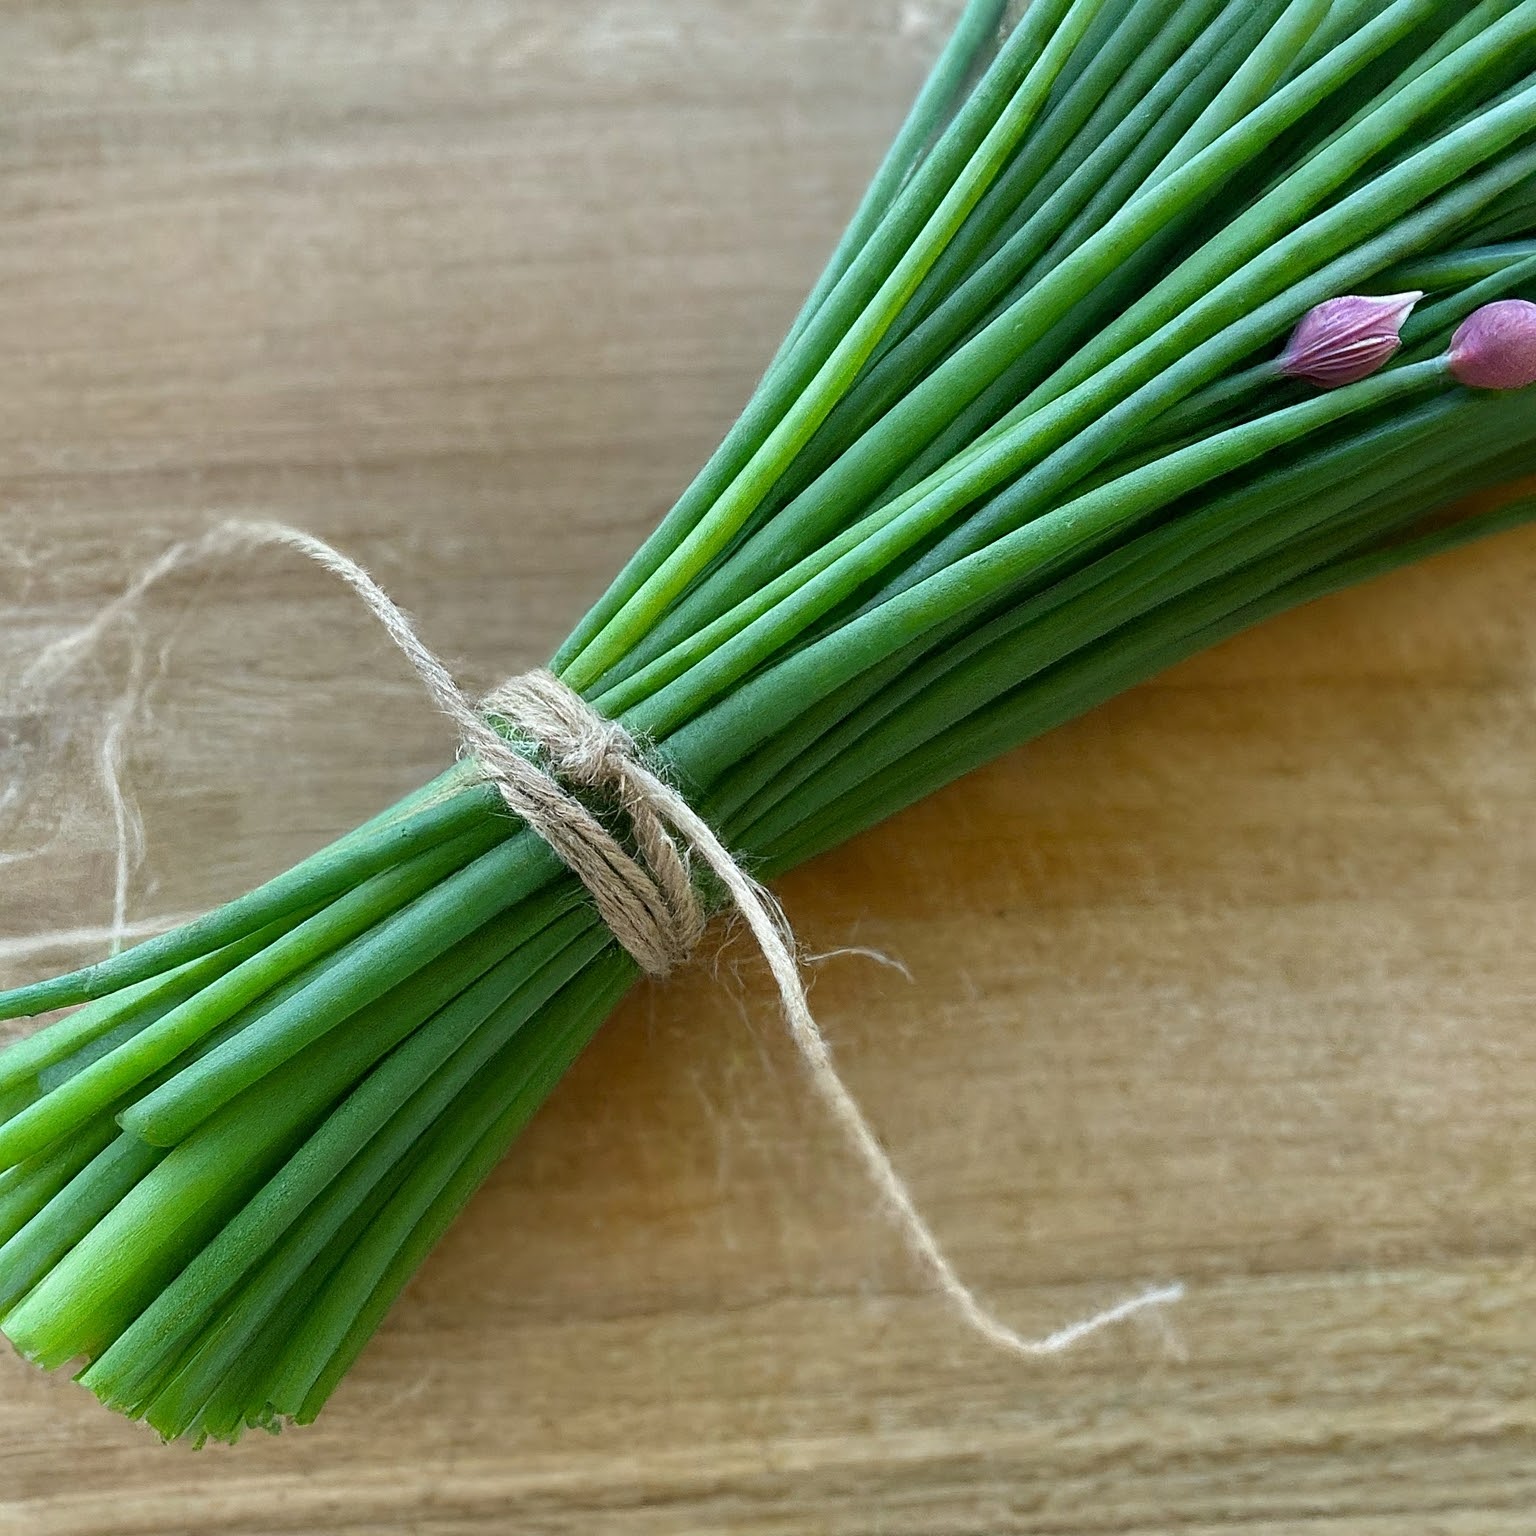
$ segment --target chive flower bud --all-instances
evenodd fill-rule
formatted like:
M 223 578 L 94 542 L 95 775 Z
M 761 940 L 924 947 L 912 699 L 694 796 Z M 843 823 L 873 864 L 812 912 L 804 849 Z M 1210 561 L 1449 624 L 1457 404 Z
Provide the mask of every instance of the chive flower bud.
M 1460 383 L 1473 388 L 1492 390 L 1520 389 L 1536 383 L 1536 304 L 1518 298 L 1493 302 L 1474 311 L 1454 333 L 1448 355 L 1449 370 Z
M 1424 293 L 1410 292 L 1383 297 L 1345 296 L 1328 300 L 1311 309 L 1296 327 L 1277 365 L 1282 376 L 1306 380 L 1328 390 L 1359 381 L 1376 372 L 1401 348 L 1400 328 Z

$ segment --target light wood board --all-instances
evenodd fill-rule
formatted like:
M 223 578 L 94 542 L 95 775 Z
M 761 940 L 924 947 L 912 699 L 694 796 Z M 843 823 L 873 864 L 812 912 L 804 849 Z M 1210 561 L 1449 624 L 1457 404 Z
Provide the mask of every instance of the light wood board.
M 0 1359 L 0 1528 L 10 1536 L 415 1536 L 733 1533 L 851 1536 L 1520 1536 L 1536 1528 L 1536 1116 L 1536 625 L 1536 538 L 1517 536 L 1274 623 L 1059 732 L 784 882 L 784 902 L 809 946 L 873 946 L 901 959 L 912 979 L 853 957 L 820 968 L 813 1000 L 846 1074 L 966 1275 L 1019 1326 L 1042 1331 L 1155 1280 L 1185 1280 L 1186 1302 L 1037 1366 L 989 1354 L 928 1295 L 806 1091 L 759 976 L 698 973 L 631 999 L 423 1271 L 318 1426 L 195 1455 L 108 1415 L 75 1386 Z M 28 794 L 11 812 L 0 892 L 0 981 L 98 954 L 111 905 L 111 819 L 92 762 L 135 648 L 121 633 L 70 696 L 13 695 L 27 658 L 91 614 L 167 544 L 230 512 L 306 526 L 365 559 L 475 685 L 544 657 L 728 425 L 898 120 L 954 6 L 834 0 L 36 0 L 0 12 L 0 652 L 4 769 Z M 275 871 L 434 771 L 450 743 L 379 636 L 321 574 L 269 554 L 168 583 L 137 630 L 152 693 L 126 752 L 149 853 L 129 892 L 134 922 L 200 909 Z

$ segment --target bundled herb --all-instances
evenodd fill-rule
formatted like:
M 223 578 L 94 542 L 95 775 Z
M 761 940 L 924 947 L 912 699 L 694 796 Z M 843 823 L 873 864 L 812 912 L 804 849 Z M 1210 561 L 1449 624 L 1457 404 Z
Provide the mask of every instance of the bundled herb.
M 748 870 L 769 877 L 826 850 L 976 766 L 1268 615 L 1532 517 L 1532 503 L 1447 521 L 1444 506 L 1536 468 L 1536 248 L 1536 0 L 1035 0 L 1006 28 L 1004 0 L 973 0 L 826 271 L 726 441 L 551 663 L 562 683 L 645 746 L 650 761 Z M 416 1267 L 639 973 L 576 877 L 471 759 L 264 887 L 123 955 L 0 997 L 4 1017 L 75 1008 L 0 1056 L 0 1329 L 42 1367 L 86 1359 L 81 1379 L 103 1402 L 173 1437 L 235 1439 L 245 1427 L 313 1419 Z M 551 775 L 630 856 L 647 840 L 635 816 L 492 706 L 490 723 L 537 774 Z M 706 913 L 727 891 L 702 863 L 691 890 Z

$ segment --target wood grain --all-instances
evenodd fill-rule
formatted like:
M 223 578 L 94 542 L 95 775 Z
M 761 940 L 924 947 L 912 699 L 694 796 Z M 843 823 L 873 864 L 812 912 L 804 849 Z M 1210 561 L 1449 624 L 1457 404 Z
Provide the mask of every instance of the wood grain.
M 163 1448 L 67 1383 L 0 1361 L 0 1530 L 22 1536 L 806 1533 L 932 1536 L 1524 1536 L 1536 1518 L 1530 1366 L 1536 1308 L 1536 957 L 1536 651 L 1530 617 L 1536 538 L 1514 537 L 1293 616 L 1201 659 L 981 774 L 785 882 L 785 903 L 810 945 L 873 945 L 902 959 L 912 979 L 852 958 L 822 968 L 814 1002 L 849 1077 L 965 1272 L 1021 1326 L 1045 1329 L 1153 1279 L 1184 1278 L 1188 1302 L 1034 1369 L 992 1356 L 957 1329 L 921 1286 L 805 1092 L 758 977 L 698 974 L 632 999 L 424 1270 L 319 1425 L 203 1454 Z M 951 10 L 884 0 L 417 0 L 53 0 L 0 10 L 0 549 L 0 676 L 93 612 L 146 558 L 230 509 L 303 524 L 365 558 L 476 683 L 545 655 L 728 423 L 890 133 Z M 447 750 L 440 727 L 371 629 L 318 574 L 269 555 L 168 583 L 137 633 L 152 689 L 128 756 L 149 852 L 130 899 L 136 920 L 195 909 L 244 888 L 424 777 Z M 12 804 L 0 908 L 4 981 L 83 959 L 110 906 L 110 839 L 91 757 L 135 653 L 125 633 L 71 695 L 0 712 Z

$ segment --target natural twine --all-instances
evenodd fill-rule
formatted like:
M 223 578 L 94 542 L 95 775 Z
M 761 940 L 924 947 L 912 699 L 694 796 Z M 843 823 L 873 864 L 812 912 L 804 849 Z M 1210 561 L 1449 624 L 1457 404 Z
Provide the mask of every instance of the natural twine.
M 663 976 L 693 955 L 710 917 L 697 892 L 691 868 L 695 861 L 710 870 L 749 929 L 777 985 L 782 1012 L 815 1089 L 864 1166 L 886 1210 L 931 1281 L 972 1329 L 1000 1348 L 1025 1356 L 1052 1355 L 1136 1313 L 1180 1300 L 1184 1288 L 1177 1284 L 1152 1288 L 1040 1338 L 1027 1338 L 998 1318 L 959 1277 L 838 1072 L 808 1003 L 789 926 L 775 898 L 748 874 L 621 725 L 605 718 L 550 671 L 539 669 L 508 680 L 474 706 L 438 657 L 424 645 L 408 617 L 360 565 L 316 537 L 280 524 L 231 520 L 169 550 L 64 647 L 88 642 L 159 579 L 188 564 L 260 546 L 285 546 L 323 567 L 353 591 L 405 656 L 438 708 L 454 723 L 464 755 L 497 790 L 509 809 L 542 838 L 581 881 L 615 938 L 651 976 Z M 614 808 L 629 828 L 635 851 L 628 850 L 572 790 L 585 790 Z M 517 737 L 533 744 L 534 758 L 513 743 Z M 500 721 L 514 736 L 510 741 L 491 721 Z

